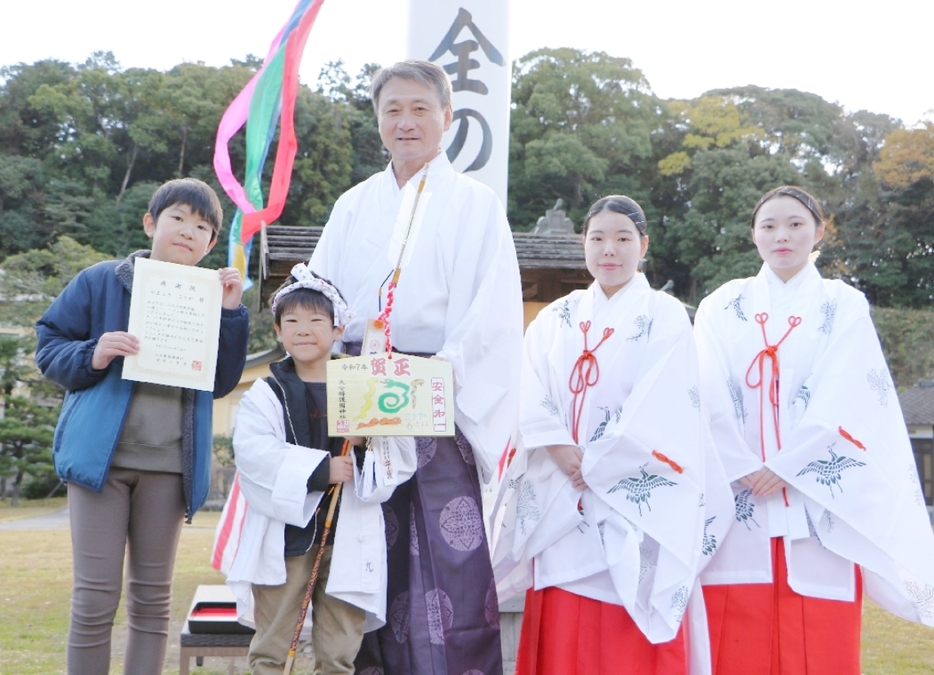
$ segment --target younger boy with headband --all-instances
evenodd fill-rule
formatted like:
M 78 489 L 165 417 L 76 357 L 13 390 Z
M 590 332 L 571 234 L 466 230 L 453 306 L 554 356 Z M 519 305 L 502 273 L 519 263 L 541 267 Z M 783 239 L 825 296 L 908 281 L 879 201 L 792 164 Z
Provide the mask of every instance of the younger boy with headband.
M 386 543 L 381 502 L 388 498 L 397 484 L 409 478 L 417 466 L 413 438 L 387 438 L 388 462 L 375 471 L 374 453 L 363 448 L 365 438 L 348 438 L 356 446 L 353 455 L 340 455 L 344 439 L 327 436 L 326 368 L 334 342 L 340 339 L 351 315 L 337 288 L 299 263 L 272 301 L 275 332 L 290 356 L 271 366 L 272 376 L 258 380 L 242 399 L 234 433 L 234 447 L 243 495 L 248 503 L 240 542 L 227 579 L 237 598 L 239 619 L 257 627 L 248 658 L 253 675 L 282 673 L 318 549 L 325 547 L 311 604 L 315 673 L 351 673 L 364 633 L 386 623 Z M 332 496 L 329 486 L 353 482 L 340 495 L 339 514 L 323 542 L 323 524 Z M 368 494 L 363 487 L 363 475 L 372 475 L 376 485 Z

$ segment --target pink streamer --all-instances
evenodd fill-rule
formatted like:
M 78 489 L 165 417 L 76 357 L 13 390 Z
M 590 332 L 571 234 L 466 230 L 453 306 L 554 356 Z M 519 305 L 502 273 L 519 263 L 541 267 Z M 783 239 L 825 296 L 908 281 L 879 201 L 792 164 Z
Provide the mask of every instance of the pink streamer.
M 243 90 L 238 94 L 225 112 L 219 124 L 215 143 L 214 166 L 217 177 L 225 192 L 243 213 L 254 213 L 256 209 L 249 200 L 241 184 L 233 174 L 228 145 L 230 140 L 245 124 L 248 117 L 251 98 L 257 82 L 267 65 L 279 50 L 286 27 L 284 25 L 272 42 L 263 66 L 250 80 Z

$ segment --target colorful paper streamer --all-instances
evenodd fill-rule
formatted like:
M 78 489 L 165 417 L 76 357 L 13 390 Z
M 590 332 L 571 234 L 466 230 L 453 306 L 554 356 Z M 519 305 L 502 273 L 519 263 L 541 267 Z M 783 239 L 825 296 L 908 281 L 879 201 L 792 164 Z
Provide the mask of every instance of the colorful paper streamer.
M 298 89 L 298 73 L 304 48 L 312 27 L 324 0 L 299 0 L 289 19 L 273 40 L 263 65 L 228 107 L 219 124 L 215 145 L 214 168 L 221 186 L 238 208 L 230 227 L 228 261 L 246 277 L 246 266 L 249 259 L 252 237 L 265 224 L 275 222 L 282 213 L 288 193 L 297 145 L 294 124 L 294 112 Z M 229 141 L 246 124 L 246 165 L 243 186 L 234 175 L 229 152 Z M 265 206 L 261 186 L 262 173 L 277 127 L 280 131 L 268 200 Z

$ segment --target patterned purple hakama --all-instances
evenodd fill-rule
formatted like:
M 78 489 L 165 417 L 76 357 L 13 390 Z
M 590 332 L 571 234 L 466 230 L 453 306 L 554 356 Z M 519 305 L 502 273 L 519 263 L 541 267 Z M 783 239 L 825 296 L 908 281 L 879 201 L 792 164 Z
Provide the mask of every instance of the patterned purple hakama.
M 472 447 L 458 429 L 454 438 L 417 438 L 418 470 L 409 481 L 397 487 L 391 498 L 383 505 L 388 549 L 388 586 L 387 625 L 366 635 L 355 665 L 359 675 L 503 675 L 497 598 L 483 521 L 481 492 Z

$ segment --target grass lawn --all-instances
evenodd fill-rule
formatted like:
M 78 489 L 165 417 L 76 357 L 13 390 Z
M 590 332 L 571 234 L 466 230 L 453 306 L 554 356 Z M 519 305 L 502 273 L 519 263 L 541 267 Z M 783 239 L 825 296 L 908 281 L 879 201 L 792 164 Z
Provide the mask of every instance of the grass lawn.
M 65 673 L 65 638 L 67 630 L 71 588 L 71 551 L 70 536 L 68 530 L 0 530 L 0 667 L 0 675 L 56 675 Z M 183 527 L 175 569 L 169 643 L 163 675 L 177 675 L 179 667 L 179 635 L 196 587 L 200 584 L 223 584 L 223 576 L 210 567 L 210 555 L 218 513 L 203 512 L 196 515 L 192 524 Z M 122 672 L 126 622 L 122 603 L 114 627 L 111 674 L 118 675 Z M 191 669 L 192 675 L 227 675 L 229 659 L 205 658 L 204 667 L 197 667 L 192 658 Z M 311 674 L 310 662 L 300 654 L 293 670 L 294 675 Z M 234 660 L 236 673 L 248 673 L 245 657 Z M 49 510 L 47 506 L 26 505 L 33 515 Z M 7 510 L 0 507 L 0 519 L 5 519 Z M 62 500 L 52 511 L 64 507 Z
M 867 675 L 918 675 L 934 673 L 934 629 L 896 617 L 881 609 L 870 601 L 866 600 L 864 604 L 862 639 L 862 671 Z
M 0 500 L 0 521 L 11 520 L 25 518 L 53 513 L 65 507 L 67 503 L 66 497 L 57 497 L 50 499 L 28 500 L 20 500 L 20 505 L 16 507 L 12 507 L 9 499 Z
M 64 655 L 71 587 L 70 538 L 66 530 L 0 530 L 0 675 L 51 675 L 64 673 Z M 862 655 L 864 675 L 913 675 L 934 674 L 934 629 L 896 618 L 867 601 L 864 614 Z M 201 513 L 183 529 L 175 571 L 169 646 L 163 675 L 178 675 L 179 633 L 197 584 L 223 584 L 223 577 L 210 567 L 209 560 L 218 513 Z M 116 622 L 111 673 L 122 673 L 123 641 L 125 637 L 125 615 L 121 606 Z M 209 657 L 201 669 L 192 664 L 192 675 L 223 675 L 228 672 L 228 660 Z M 303 675 L 311 672 L 309 662 L 300 656 L 292 673 Z M 247 673 L 245 658 L 235 660 L 236 673 Z M 0 505 L 0 520 L 6 519 L 7 509 Z M 49 509 L 48 503 L 40 506 L 28 505 L 29 509 Z

